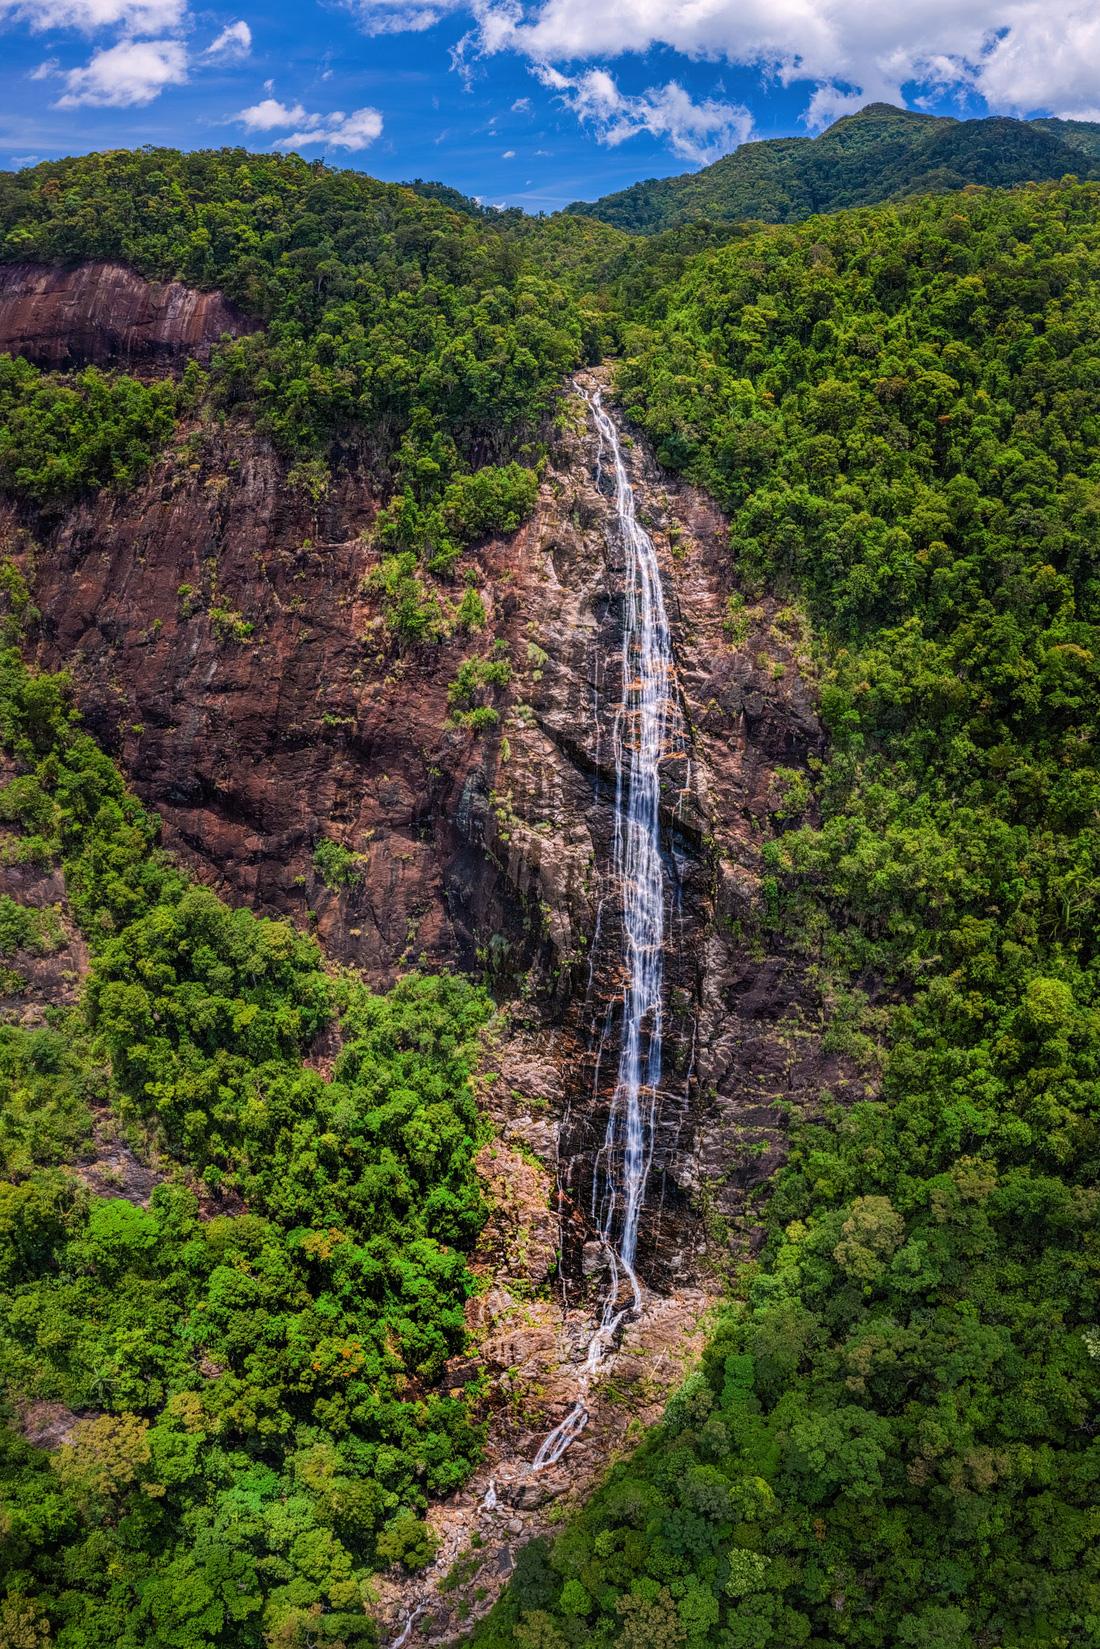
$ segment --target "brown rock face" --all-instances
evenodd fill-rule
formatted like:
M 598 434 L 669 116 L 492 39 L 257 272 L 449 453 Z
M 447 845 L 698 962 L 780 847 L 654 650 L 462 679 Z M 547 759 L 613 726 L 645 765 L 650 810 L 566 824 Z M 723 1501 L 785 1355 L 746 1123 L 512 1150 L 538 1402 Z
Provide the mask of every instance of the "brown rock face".
M 365 478 L 351 473 L 319 503 L 287 484 L 286 470 L 261 443 L 206 432 L 164 460 L 147 484 L 127 497 L 103 495 L 70 514 L 36 555 L 39 664 L 71 668 L 88 725 L 163 819 L 165 842 L 224 897 L 314 928 L 329 952 L 383 986 L 408 967 L 455 965 L 480 972 L 510 1009 L 512 1036 L 501 1052 L 502 1127 L 513 1149 L 529 1148 L 559 1172 L 557 1243 L 572 1287 L 598 1294 L 603 1278 L 592 1244 L 592 1181 L 614 1083 L 623 987 L 618 898 L 609 873 L 615 790 L 609 733 L 620 700 L 623 558 L 607 488 L 597 484 L 596 435 L 583 400 L 571 396 L 533 518 L 514 536 L 478 545 L 442 597 L 449 633 L 433 645 L 402 643 L 368 577 L 380 561 L 367 532 L 377 507 Z M 771 599 L 729 608 L 736 573 L 723 519 L 709 501 L 662 473 L 639 441 L 626 451 L 640 517 L 656 542 L 672 630 L 683 743 L 661 766 L 669 800 L 662 816 L 667 891 L 664 1072 L 637 1260 L 645 1283 L 662 1290 L 694 1284 L 704 1254 L 730 1254 L 751 1240 L 751 1200 L 782 1156 L 782 1102 L 813 1106 L 823 1086 L 842 1096 L 852 1076 L 822 1054 L 820 1013 L 799 961 L 759 939 L 764 900 L 760 850 L 793 779 L 822 744 L 799 615 Z M 500 721 L 482 732 L 456 723 L 448 693 L 465 659 L 509 658 L 512 681 L 485 693 Z M 356 855 L 343 880 L 329 886 L 313 862 L 322 837 Z M 484 604 L 485 628 L 463 634 L 455 621 L 466 580 Z M 543 1266 L 555 1243 L 540 1228 L 532 1244 Z
M 91 261 L 66 268 L 23 263 L 0 267 L 0 352 L 21 355 L 40 367 L 55 370 L 89 365 L 168 369 L 192 357 L 205 361 L 224 332 L 235 336 L 254 330 L 256 325 L 219 292 L 199 292 L 178 282 L 149 283 L 120 264 Z
M 347 473 L 324 499 L 310 501 L 263 443 L 197 430 L 129 497 L 104 494 L 71 513 L 26 562 L 41 617 L 33 640 L 42 668 L 70 668 L 87 724 L 163 820 L 165 843 L 227 899 L 315 930 L 329 953 L 384 986 L 409 967 L 457 965 L 481 974 L 506 1010 L 487 1049 L 480 1098 L 496 1134 L 477 1161 L 492 1212 L 473 1265 L 491 1287 L 469 1303 L 470 1353 L 447 1370 L 453 1388 L 486 1371 L 490 1466 L 462 1496 L 432 1512 L 446 1543 L 428 1580 L 387 1584 L 380 1613 L 395 1636 L 415 1603 L 430 1603 L 435 1643 L 459 1631 L 432 1588 L 476 1525 L 490 1545 L 469 1606 L 485 1609 L 511 1567 L 509 1540 L 541 1531 L 570 1487 L 580 1493 L 652 1418 L 701 1346 L 713 1267 L 752 1250 L 755 1199 L 782 1158 L 786 1105 L 811 1111 L 825 1088 L 838 1098 L 863 1091 L 851 1070 L 822 1047 L 826 1022 L 804 964 L 768 933 L 762 849 L 781 811 L 798 816 L 800 777 L 822 746 L 808 645 L 797 611 L 738 590 L 725 523 L 712 503 L 661 471 L 640 441 L 623 444 L 639 516 L 656 544 L 677 669 L 671 689 L 684 738 L 662 761 L 665 917 L 663 1074 L 636 1261 L 645 1299 L 591 1389 L 591 1421 L 556 1473 L 529 1473 L 542 1437 L 572 1409 L 608 1267 L 594 1230 L 592 1189 L 617 1067 L 624 980 L 618 891 L 610 871 L 616 800 L 611 731 L 621 699 L 624 558 L 588 407 L 570 394 L 533 517 L 517 534 L 475 546 L 441 595 L 445 633 L 434 644 L 403 642 L 371 577 L 380 562 L 369 533 L 378 505 L 364 476 Z M 512 679 L 483 693 L 500 720 L 480 733 L 458 721 L 451 690 L 464 661 L 508 658 Z M 322 837 L 355 855 L 331 886 L 313 863 Z M 483 604 L 485 627 L 463 633 L 456 617 L 467 584 Z M 497 1511 L 483 1505 L 492 1474 L 500 1491 Z M 313 1061 L 326 1070 L 336 1046 L 323 1046 Z M 12 521 L 8 549 L 26 542 Z

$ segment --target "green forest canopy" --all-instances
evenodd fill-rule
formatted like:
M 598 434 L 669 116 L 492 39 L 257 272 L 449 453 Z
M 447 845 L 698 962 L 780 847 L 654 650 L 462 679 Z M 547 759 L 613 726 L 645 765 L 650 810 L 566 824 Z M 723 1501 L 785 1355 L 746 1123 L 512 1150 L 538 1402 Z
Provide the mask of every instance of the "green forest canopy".
M 52 164 L 5 184 L 5 232 L 34 240 L 19 256 L 123 255 L 137 267 L 221 284 L 269 325 L 213 362 L 205 406 L 265 427 L 289 451 L 390 466 L 395 580 L 460 518 L 483 531 L 489 499 L 514 516 L 524 490 L 514 478 L 471 480 L 532 444 L 569 365 L 614 349 L 621 406 L 666 464 L 711 491 L 728 511 L 735 605 L 774 589 L 805 605 L 815 630 L 830 754 L 791 794 L 767 844 L 760 928 L 816 964 L 831 1045 L 865 1061 L 875 1097 L 798 1130 L 770 1201 L 765 1252 L 742 1276 L 700 1374 L 671 1405 L 664 1425 L 559 1537 L 526 1548 L 506 1599 L 475 1635 L 484 1646 L 685 1645 L 1063 1646 L 1094 1642 L 1100 1619 L 1100 1341 L 1097 1094 L 1100 768 L 1096 764 L 1100 487 L 1100 186 L 1086 184 L 953 194 L 756 230 L 699 223 L 641 240 L 587 218 L 472 220 L 392 187 L 266 157 L 155 153 Z M 88 1098 L 112 1091 L 122 1115 L 153 1101 L 182 1161 L 245 1187 L 263 1233 L 229 1269 L 273 1279 L 279 1321 L 335 1298 L 365 1357 L 378 1324 L 404 1308 L 388 1275 L 362 1322 L 364 1282 L 304 1266 L 295 1231 L 344 1232 L 326 1266 L 383 1238 L 414 1257 L 413 1292 L 445 1324 L 463 1274 L 435 1270 L 477 1225 L 468 1164 L 474 1119 L 444 1026 L 486 1010 L 455 981 L 408 986 L 430 1028 L 423 1104 L 443 1104 L 452 1228 L 413 1228 L 426 1211 L 380 1193 L 361 1211 L 338 1149 L 319 1191 L 293 1165 L 341 1126 L 361 1127 L 385 1188 L 391 1150 L 406 1186 L 419 1159 L 367 1120 L 397 1101 L 362 1091 L 354 1060 L 328 1085 L 301 1068 L 301 1051 L 326 1002 L 315 953 L 290 934 L 254 999 L 239 984 L 267 929 L 193 892 L 155 856 L 149 825 L 86 741 L 79 748 L 111 802 L 72 803 L 58 693 L 11 663 L 7 737 L 29 766 L 11 803 L 31 853 L 64 854 L 73 906 L 97 953 L 85 1012 L 60 1026 L 60 1052 L 15 1047 L 5 1126 L 19 1134 L 10 1194 L 43 1199 L 17 1285 L 35 1303 L 16 1319 L 22 1375 L 60 1393 L 97 1380 L 96 1406 L 197 1436 L 131 1393 L 210 1393 L 176 1349 L 132 1375 L 124 1334 L 77 1357 L 66 1339 L 93 1324 L 102 1258 L 70 1182 L 56 1173 Z M 132 1465 L 124 1515 L 67 1488 L 52 1541 L 28 1535 L 11 1583 L 68 1643 L 253 1644 L 260 1630 L 298 1632 L 303 1599 L 324 1592 L 336 1634 L 359 1576 L 402 1544 L 384 1520 L 420 1510 L 422 1418 L 398 1385 L 458 1341 L 410 1338 L 387 1418 L 339 1431 L 338 1386 L 311 1399 L 282 1383 L 296 1340 L 258 1343 L 248 1290 L 209 1342 L 211 1361 L 248 1389 L 229 1419 L 200 1425 L 199 1475 L 175 1485 L 145 1432 L 115 1439 Z M 192 1322 L 215 1275 L 175 1191 L 136 1267 L 169 1263 L 163 1322 Z M 263 1507 L 312 1473 L 313 1426 L 329 1454 L 315 1481 L 372 1484 L 369 1532 L 310 1487 L 309 1525 L 278 1545 Z M 460 1405 L 445 1405 L 430 1486 L 457 1479 L 477 1453 Z M 285 1154 L 270 1187 L 254 1145 L 256 1073 L 273 1065 L 270 1093 Z M 9 1478 L 34 1508 L 53 1468 L 13 1441 Z M 248 1575 L 218 1578 L 241 1528 Z M 372 377 L 375 358 L 400 361 L 393 398 Z M 82 807 L 92 809 L 88 851 L 66 844 Z M 359 291 L 379 292 L 380 331 L 367 333 Z M 347 1004 L 384 1029 L 405 1007 Z M 461 402 L 467 369 L 485 386 L 477 418 Z M 70 1329 L 35 1339 L 46 1299 Z M 182 1616 L 175 1586 L 210 1601 Z M 55 1120 L 27 1123 L 29 1091 Z
M 616 383 L 626 417 L 652 440 L 662 461 L 710 490 L 729 511 L 731 562 L 742 606 L 766 590 L 795 594 L 815 624 L 831 750 L 816 776 L 816 817 L 804 799 L 765 846 L 765 927 L 818 967 L 831 1047 L 865 1059 L 875 1098 L 794 1130 L 790 1160 L 772 1186 L 763 1256 L 743 1273 L 702 1368 L 670 1406 L 664 1424 L 559 1537 L 527 1548 L 506 1599 L 474 1636 L 479 1648 L 678 1644 L 750 1649 L 838 1643 L 935 1649 L 1093 1643 L 1100 1626 L 1100 778 L 1094 742 L 1100 713 L 1100 187 L 957 196 L 818 219 L 701 255 L 625 327 Z
M 796 223 L 816 214 L 908 196 L 950 192 L 969 185 L 1004 187 L 1032 181 L 1059 180 L 1069 172 L 1084 180 L 1100 171 L 1100 123 L 1051 119 L 1027 121 L 996 117 L 963 121 L 906 110 L 879 103 L 842 118 L 816 138 L 778 138 L 746 143 L 706 168 L 677 177 L 644 181 L 592 203 L 576 202 L 566 209 L 636 234 L 653 234 L 699 217 L 721 222 Z
M 472 1166 L 480 1128 L 468 1077 L 489 1008 L 481 992 L 458 977 L 406 978 L 385 998 L 323 972 L 316 942 L 193 887 L 155 845 L 156 825 L 76 722 L 65 677 L 30 676 L 13 650 L 0 655 L 0 732 L 21 771 L 0 792 L 10 851 L 26 862 L 62 867 L 72 910 L 93 957 L 82 1009 L 50 1009 L 42 1029 L 0 1025 L 0 1349 L 7 1419 L 14 1404 L 58 1403 L 84 1416 L 61 1451 L 49 1456 L 0 1426 L 0 1642 L 72 1649 L 281 1645 L 374 1643 L 374 1626 L 363 1610 L 364 1578 L 398 1556 L 413 1567 L 433 1553 L 421 1516 L 428 1499 L 458 1486 L 480 1457 L 481 1437 L 463 1398 L 438 1390 L 445 1359 L 464 1348 L 463 1305 L 473 1285 L 464 1260 L 485 1215 Z M 93 1196 L 65 1168 L 109 1119 L 158 1139 L 166 1157 L 148 1210 L 121 1198 Z M 331 1081 L 302 1062 L 317 1033 L 338 1014 L 343 1044 Z M 200 1219 L 195 1187 L 240 1209 Z

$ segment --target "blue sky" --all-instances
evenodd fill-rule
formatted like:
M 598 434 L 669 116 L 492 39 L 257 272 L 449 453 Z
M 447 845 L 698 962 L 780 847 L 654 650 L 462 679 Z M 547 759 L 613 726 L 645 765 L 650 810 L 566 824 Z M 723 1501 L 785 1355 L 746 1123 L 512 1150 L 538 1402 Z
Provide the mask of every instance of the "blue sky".
M 0 167 L 99 148 L 163 143 L 188 148 L 243 142 L 254 149 L 292 148 L 389 179 L 437 178 L 488 201 L 547 211 L 654 176 L 693 170 L 749 137 L 815 133 L 836 116 L 876 98 L 959 115 L 1053 113 L 1100 119 L 1100 14 L 1092 1 L 907 0 L 884 7 L 880 0 L 532 0 L 276 0 L 262 9 L 195 9 L 184 0 L 0 0 L 4 96 L 0 112 Z

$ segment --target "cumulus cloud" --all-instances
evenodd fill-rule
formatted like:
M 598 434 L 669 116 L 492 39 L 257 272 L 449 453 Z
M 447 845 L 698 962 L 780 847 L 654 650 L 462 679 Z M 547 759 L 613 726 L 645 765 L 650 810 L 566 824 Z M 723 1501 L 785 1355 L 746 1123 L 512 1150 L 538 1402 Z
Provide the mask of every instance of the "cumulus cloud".
M 60 108 L 75 108 L 83 105 L 124 107 L 150 103 L 166 86 L 182 84 L 187 81 L 188 57 L 185 46 L 180 41 L 166 39 L 151 41 L 123 40 L 113 47 L 97 51 L 87 65 L 70 71 L 63 76 L 67 89 L 56 105 Z
M 547 0 L 534 11 L 522 11 L 510 0 L 474 0 L 475 46 L 480 53 L 515 49 L 539 65 L 603 59 L 664 45 L 693 58 L 756 66 L 783 82 L 816 80 L 819 92 L 807 115 L 816 124 L 875 98 L 900 102 L 902 85 L 978 94 L 994 108 L 1013 113 L 1043 107 L 1074 110 L 1095 104 L 1100 65 L 1100 16 L 1091 0 L 1071 0 L 1055 8 L 1041 0 L 905 0 L 890 7 L 871 0 L 621 0 L 613 7 L 593 7 L 589 0 Z
M 250 130 L 266 131 L 300 123 L 310 118 L 301 103 L 290 107 L 270 97 L 257 104 L 243 110 L 235 117 Z
M 380 136 L 383 128 L 383 117 L 379 111 L 368 106 L 346 115 L 339 110 L 326 117 L 309 117 L 319 122 L 317 126 L 311 125 L 276 141 L 275 147 L 293 149 L 321 143 L 327 146 L 351 151 L 366 149 Z
M 368 107 L 346 114 L 340 110 L 327 115 L 308 113 L 301 104 L 287 106 L 271 97 L 257 104 L 240 112 L 237 118 L 250 130 L 274 131 L 287 126 L 294 126 L 298 129 L 274 141 L 275 148 L 296 149 L 318 144 L 351 150 L 366 149 L 380 136 L 383 128 L 383 116 L 378 110 Z
M 226 26 L 201 55 L 207 60 L 219 62 L 235 62 L 247 57 L 251 49 L 252 35 L 248 24 L 242 20 Z
M 190 67 L 239 61 L 250 53 L 252 36 L 248 24 L 241 20 L 226 25 L 205 50 L 193 56 L 184 39 L 191 21 L 185 0 L 0 0 L 0 26 L 20 22 L 36 32 L 66 29 L 88 34 L 110 31 L 120 37 L 112 44 L 99 47 L 85 65 L 62 72 L 58 58 L 48 59 L 30 72 L 33 79 L 62 78 L 66 88 L 55 106 L 62 109 L 84 106 L 137 106 L 149 103 L 168 86 L 185 84 Z
M 0 0 L 0 20 L 26 23 L 35 32 L 66 28 L 91 34 L 100 28 L 119 27 L 128 35 L 155 35 L 178 27 L 186 14 L 186 0 Z
M 815 85 L 803 117 L 812 130 L 875 99 L 904 103 L 903 86 L 918 104 L 931 96 L 956 95 L 962 108 L 981 98 L 994 111 L 1017 114 L 1045 111 L 1082 118 L 1095 111 L 1100 80 L 1100 10 L 1092 0 L 896 0 L 893 6 L 878 0 L 616 0 L 615 5 L 593 5 L 591 0 L 381 0 L 345 0 L 370 33 L 425 27 L 447 12 L 466 11 L 474 25 L 456 54 L 456 66 L 468 72 L 472 59 L 510 50 L 521 55 L 540 73 L 553 67 L 576 77 L 578 115 L 588 104 L 583 67 L 665 46 L 693 60 L 751 66 L 782 85 L 808 81 Z M 677 126 L 671 109 L 681 88 L 672 86 L 642 94 L 656 112 L 644 118 L 634 111 L 635 130 L 660 128 L 662 99 L 669 101 L 667 134 L 677 153 L 712 152 L 719 128 Z M 621 127 L 614 116 L 602 125 L 608 142 Z M 740 112 L 729 123 L 734 136 L 741 124 Z
M 537 69 L 541 81 L 556 92 L 581 122 L 592 125 L 600 142 L 613 147 L 642 132 L 667 140 L 674 153 L 689 161 L 703 164 L 729 152 L 749 136 L 753 118 L 746 108 L 709 99 L 696 103 L 678 82 L 649 88 L 636 97 L 622 93 L 610 73 L 596 68 L 571 79 L 548 65 Z

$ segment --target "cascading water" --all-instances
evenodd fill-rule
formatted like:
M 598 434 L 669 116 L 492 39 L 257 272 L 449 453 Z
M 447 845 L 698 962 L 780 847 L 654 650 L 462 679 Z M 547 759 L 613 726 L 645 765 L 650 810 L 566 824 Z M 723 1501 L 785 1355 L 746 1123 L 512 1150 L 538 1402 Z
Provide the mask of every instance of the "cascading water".
M 616 789 L 609 883 L 621 909 L 624 976 L 622 1025 L 618 1067 L 604 1141 L 596 1159 L 592 1217 L 608 1259 L 610 1276 L 599 1323 L 589 1342 L 574 1408 L 543 1442 L 530 1470 L 537 1471 L 556 1463 L 588 1424 L 588 1390 L 627 1312 L 641 1310 L 644 1298 L 634 1264 L 647 1179 L 653 1156 L 656 1104 L 661 1075 L 663 1020 L 662 988 L 665 932 L 665 877 L 659 838 L 661 756 L 683 748 L 683 727 L 673 706 L 674 659 L 655 546 L 636 518 L 634 494 L 623 461 L 617 431 L 596 390 L 589 400 L 598 435 L 597 484 L 602 480 L 604 451 L 611 450 L 615 512 L 625 554 L 621 692 L 612 731 Z M 410 1613 L 391 1649 L 406 1649 L 415 1621 L 428 1607 L 423 1601 Z M 498 1509 L 497 1479 L 491 1479 L 478 1511 Z M 599 1088 L 602 1057 L 610 1029 L 610 1014 L 599 1040 L 595 1084 Z M 601 905 L 593 947 L 593 962 L 603 928 Z M 620 1303 L 625 1283 L 630 1297 Z
M 615 508 L 625 556 L 621 697 L 612 732 L 616 780 L 611 876 L 621 903 L 625 974 L 619 1067 L 604 1142 L 597 1159 L 592 1213 L 609 1262 L 610 1278 L 598 1327 L 589 1344 L 576 1406 L 542 1443 L 532 1469 L 555 1464 L 588 1422 L 587 1390 L 627 1310 L 641 1310 L 642 1292 L 634 1265 L 645 1188 L 653 1154 L 656 1097 L 661 1077 L 663 1014 L 662 998 L 665 913 L 665 880 L 659 840 L 660 762 L 669 738 L 674 659 L 655 546 L 636 518 L 634 494 L 624 466 L 617 431 L 596 389 L 590 403 L 598 435 L 597 484 L 601 481 L 605 446 L 612 455 Z M 630 1286 L 630 1301 L 620 1305 L 622 1284 Z

